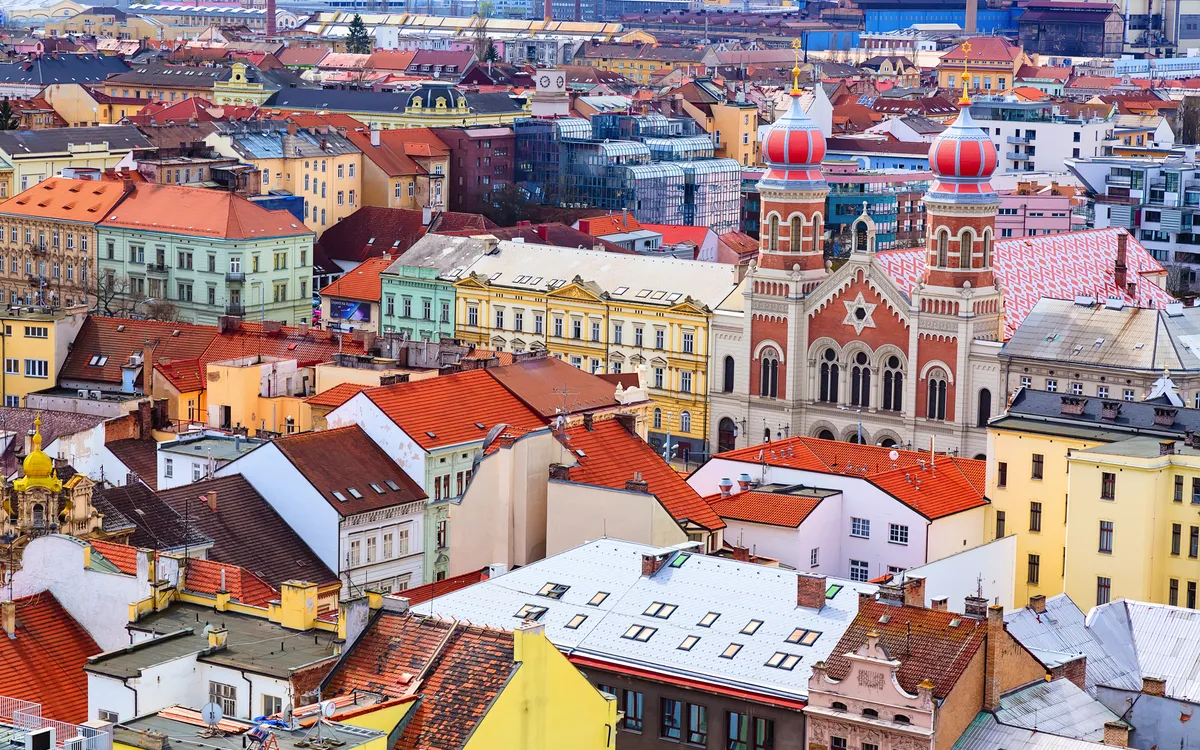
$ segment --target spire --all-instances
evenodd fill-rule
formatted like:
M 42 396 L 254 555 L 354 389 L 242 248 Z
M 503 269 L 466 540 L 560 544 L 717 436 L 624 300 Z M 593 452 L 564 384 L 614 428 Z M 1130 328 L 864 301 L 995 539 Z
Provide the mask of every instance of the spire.
M 968 85 L 970 79 L 968 65 L 969 55 L 972 50 L 972 46 L 969 40 L 960 45 L 963 53 L 963 92 L 958 102 L 961 106 L 966 107 L 970 105 L 971 101 L 968 90 Z
M 795 97 L 800 95 L 801 91 L 799 86 L 800 64 L 799 60 L 802 41 L 798 38 L 793 40 L 792 45 L 794 52 L 795 63 L 792 71 L 793 75 L 793 84 L 790 94 Z

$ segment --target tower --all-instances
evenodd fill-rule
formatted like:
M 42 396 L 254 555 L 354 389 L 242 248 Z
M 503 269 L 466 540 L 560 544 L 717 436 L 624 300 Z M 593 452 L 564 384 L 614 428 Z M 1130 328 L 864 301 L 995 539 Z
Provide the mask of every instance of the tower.
M 819 168 L 826 151 L 824 137 L 819 128 L 803 111 L 799 83 L 798 41 L 792 45 L 797 51 L 797 63 L 793 70 L 794 82 L 787 111 L 768 130 L 765 140 L 765 158 L 768 168 L 758 184 L 761 201 L 760 249 L 759 268 L 799 273 L 800 293 L 810 291 L 826 275 L 822 244 L 825 202 L 829 189 Z

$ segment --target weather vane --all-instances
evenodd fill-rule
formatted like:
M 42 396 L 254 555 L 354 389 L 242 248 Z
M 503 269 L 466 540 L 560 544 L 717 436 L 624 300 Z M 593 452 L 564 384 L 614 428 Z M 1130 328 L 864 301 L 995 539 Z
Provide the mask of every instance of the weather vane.
M 972 51 L 972 44 L 968 41 L 962 44 L 963 58 L 963 94 L 958 103 L 964 106 L 972 104 L 968 93 L 969 75 L 968 64 L 970 51 Z
M 802 47 L 801 39 L 795 38 L 791 45 L 794 52 L 795 64 L 792 71 L 793 75 L 793 85 L 791 93 L 797 96 L 800 92 L 799 82 L 800 68 L 800 51 Z

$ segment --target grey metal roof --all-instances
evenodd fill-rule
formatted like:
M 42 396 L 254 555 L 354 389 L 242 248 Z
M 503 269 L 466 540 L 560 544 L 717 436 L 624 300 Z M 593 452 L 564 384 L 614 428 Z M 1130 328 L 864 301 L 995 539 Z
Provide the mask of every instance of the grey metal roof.
M 1002 349 L 1001 356 L 1007 356 L 1126 369 L 1188 371 L 1200 371 L 1200 308 L 1173 307 L 1169 310 L 1125 307 L 1115 310 L 1102 304 L 1080 304 L 1072 301 L 1041 298 Z
M 1097 743 L 1064 737 L 1019 727 L 1007 726 L 999 723 L 994 715 L 982 711 L 974 719 L 952 747 L 952 750 L 1097 750 Z
M 360 149 L 344 136 L 334 130 L 324 133 L 300 129 L 294 134 L 287 133 L 286 127 L 275 124 L 248 123 L 217 123 L 217 134 L 230 138 L 232 148 L 244 159 L 265 159 L 286 157 L 325 158 L 356 153 L 360 153 Z
M 471 264 L 488 251 L 488 241 L 469 237 L 442 235 L 434 233 L 425 235 L 415 243 L 382 273 L 400 275 L 403 267 L 419 267 L 432 268 L 443 274 L 457 270 L 457 272 L 447 275 L 455 279 L 461 278 Z M 479 233 L 486 234 L 486 230 Z
M 1173 424 L 1169 426 L 1155 424 L 1155 409 L 1165 406 L 1161 401 L 1120 401 L 1120 411 L 1115 419 L 1102 419 L 1102 404 L 1104 399 L 1021 388 L 1013 398 L 1006 412 L 992 419 L 989 425 L 1011 429 L 1028 429 L 1039 432 L 1069 431 L 1078 435 L 1086 435 L 1099 440 L 1110 441 L 1138 435 L 1169 437 L 1183 437 L 1187 430 L 1200 433 L 1200 410 L 1177 407 Z M 1084 401 L 1082 415 L 1063 414 L 1064 398 L 1080 398 Z
M 12 159 L 41 154 L 66 153 L 70 145 L 95 144 L 107 143 L 109 149 L 114 151 L 148 149 L 154 147 L 137 128 L 132 126 L 95 126 L 71 128 L 52 128 L 41 130 L 0 131 L 0 152 Z
M 1136 685 L 1128 689 L 1141 691 L 1141 677 L 1158 677 L 1166 680 L 1165 696 L 1192 703 L 1200 703 L 1200 611 L 1159 604 L 1126 600 L 1120 600 L 1093 609 L 1087 616 L 1087 628 L 1097 634 L 1110 651 L 1129 659 L 1137 676 Z
M 398 92 L 394 93 L 341 89 L 317 89 L 287 88 L 276 91 L 263 106 L 271 108 L 292 108 L 300 110 L 328 110 L 338 112 L 402 113 L 406 111 L 412 92 Z M 523 103 L 505 93 L 468 93 L 463 94 L 468 108 L 476 114 L 517 114 L 522 112 Z
M 858 612 L 858 591 L 875 592 L 873 585 L 829 578 L 826 583 L 838 589 L 820 611 L 797 607 L 797 572 L 611 539 L 602 538 L 414 607 L 414 611 L 510 629 L 520 622 L 518 612 L 527 604 L 547 609 L 538 621 L 544 624 L 547 637 L 560 649 L 578 655 L 792 699 L 806 698 L 812 663 L 828 657 Z M 642 554 L 668 554 L 667 561 L 651 578 L 641 575 Z M 778 651 L 802 657 L 793 670 L 765 666 L 769 658 Z M 798 627 L 821 633 L 812 646 L 789 644 L 786 640 Z M 558 598 L 537 595 L 548 583 L 568 587 Z M 645 614 L 654 603 L 674 606 L 664 617 Z M 642 641 L 629 636 L 634 626 L 653 629 Z M 707 628 L 697 625 L 710 612 L 720 615 Z M 742 644 L 732 658 L 721 658 L 731 644 Z M 679 648 L 688 636 L 699 637 L 689 650 Z M 750 634 L 742 632 L 754 619 L 762 624 Z M 567 625 L 580 616 L 586 617 L 573 628 Z
M 46 85 L 57 83 L 83 83 L 104 81 L 109 75 L 129 71 L 129 65 L 117 56 L 64 54 L 60 53 L 55 55 L 41 55 L 32 60 L 0 64 L 0 83 L 22 83 Z
M 1001 724 L 1078 739 L 1100 742 L 1104 737 L 1104 724 L 1121 720 L 1111 710 L 1067 679 L 1059 679 L 1049 682 L 1039 682 L 1012 692 L 1001 697 L 1000 705 L 994 715 Z

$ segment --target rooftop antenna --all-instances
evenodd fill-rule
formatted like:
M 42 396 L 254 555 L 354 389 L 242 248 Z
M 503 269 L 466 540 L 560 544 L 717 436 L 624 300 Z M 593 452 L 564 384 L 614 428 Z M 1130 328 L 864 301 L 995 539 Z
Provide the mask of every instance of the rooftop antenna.
M 221 706 L 215 702 L 209 702 L 202 707 L 201 712 L 201 718 L 206 726 L 206 732 L 208 736 L 219 736 L 223 734 L 219 727 L 220 722 L 224 719 Z

